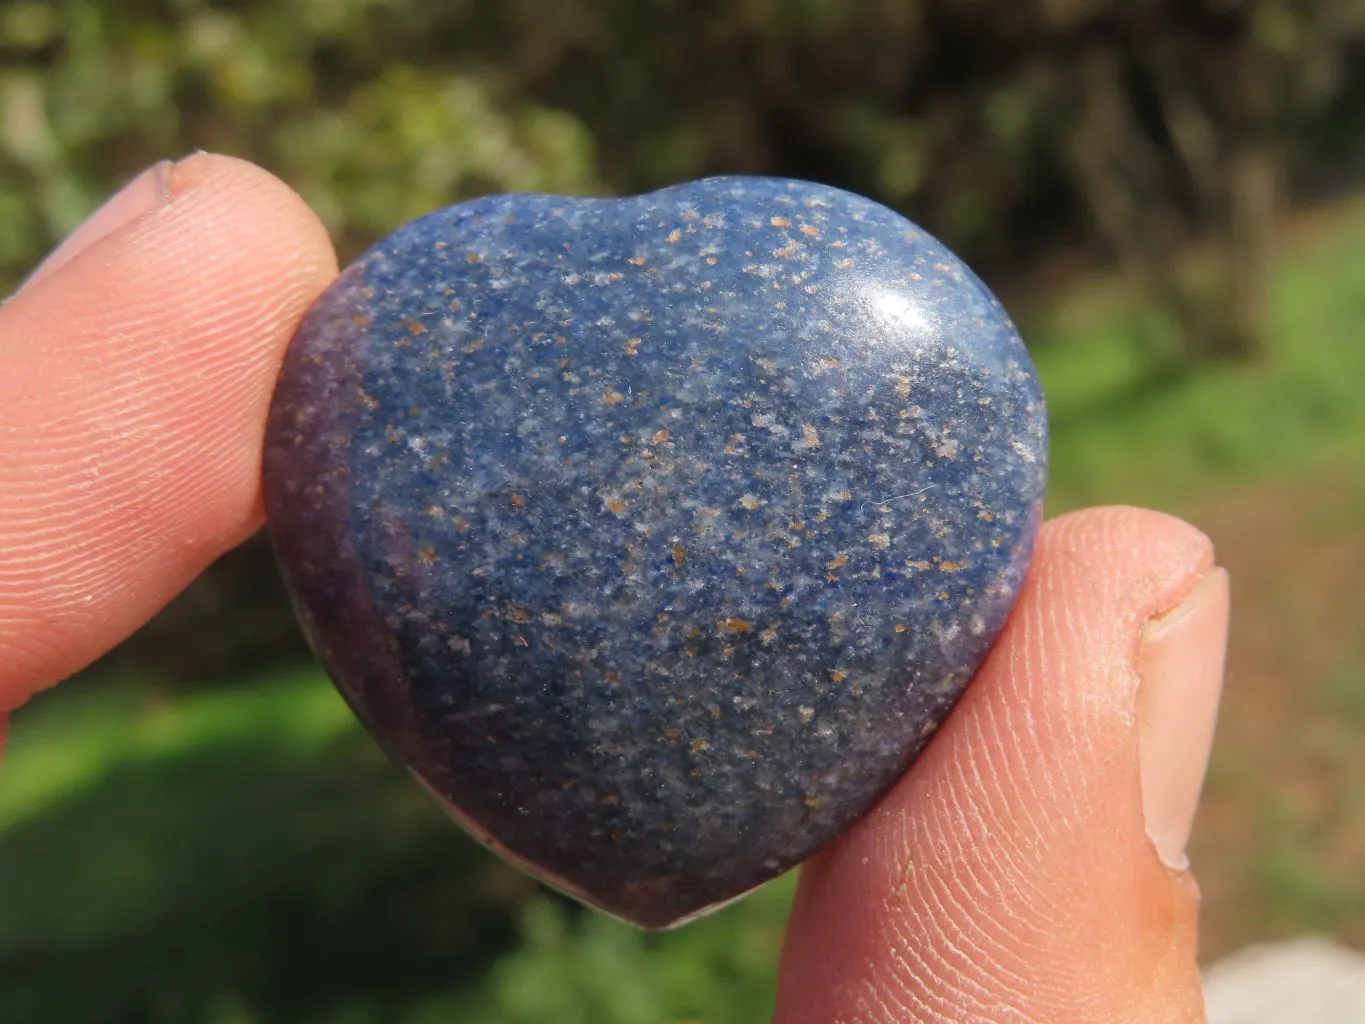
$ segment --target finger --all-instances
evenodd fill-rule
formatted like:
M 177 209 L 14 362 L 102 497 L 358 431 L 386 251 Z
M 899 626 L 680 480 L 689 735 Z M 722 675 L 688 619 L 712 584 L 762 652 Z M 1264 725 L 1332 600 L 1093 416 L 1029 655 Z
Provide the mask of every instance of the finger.
M 1183 852 L 1208 757 L 1221 682 L 1227 623 L 1227 576 L 1213 566 L 1210 542 L 1191 527 L 1160 514 L 1129 509 L 1097 509 L 1064 517 L 1045 526 L 1028 585 L 1008 627 L 978 677 L 918 764 L 869 817 L 804 869 L 784 951 L 776 1020 L 783 1024 L 901 1024 L 912 1022 L 1192 1023 L 1203 1019 L 1196 961 L 1197 890 L 1185 867 Z
M 0 590 L 0 713 L 90 662 L 136 629 L 216 557 L 248 536 L 260 525 L 259 463 L 267 404 L 286 344 L 306 307 L 337 272 L 331 244 L 317 219 L 291 190 L 261 169 L 236 159 L 202 155 L 149 172 L 92 218 L 0 310 Z

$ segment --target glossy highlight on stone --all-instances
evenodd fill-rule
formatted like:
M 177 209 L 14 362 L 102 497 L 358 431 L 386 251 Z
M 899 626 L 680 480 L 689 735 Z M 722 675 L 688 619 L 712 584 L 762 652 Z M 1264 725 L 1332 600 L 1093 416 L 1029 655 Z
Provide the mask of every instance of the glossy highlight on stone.
M 289 350 L 269 417 L 264 474 L 271 534 L 304 627 L 326 669 L 370 732 L 479 838 L 540 878 L 598 908 L 645 927 L 670 927 L 740 895 L 803 860 L 866 814 L 912 762 L 947 715 L 1001 630 L 1028 569 L 1045 487 L 1047 430 L 1043 397 L 1026 351 L 1008 317 L 977 277 L 939 243 L 891 210 L 846 192 L 792 180 L 713 178 L 623 200 L 510 195 L 471 200 L 408 224 L 351 265 L 309 312 Z

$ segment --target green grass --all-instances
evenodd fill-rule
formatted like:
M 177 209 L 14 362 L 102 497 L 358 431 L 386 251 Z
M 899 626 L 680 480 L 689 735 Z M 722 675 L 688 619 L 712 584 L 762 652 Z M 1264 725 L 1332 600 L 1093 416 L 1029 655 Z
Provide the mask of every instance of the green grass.
M 742 903 L 682 931 L 654 937 L 570 905 L 497 861 L 451 825 L 426 797 L 375 750 L 325 678 L 308 673 L 186 693 L 170 703 L 151 701 L 128 680 L 73 685 L 35 701 L 14 732 L 0 792 L 0 1020 L 255 1022 L 469 1022 L 473 1024 L 676 1024 L 683 1020 L 744 1024 L 770 1014 L 775 966 L 793 878 L 783 879 Z
M 1268 351 L 1255 364 L 1206 366 L 1173 383 L 1157 384 L 1148 379 L 1143 344 L 1170 327 L 1122 291 L 1079 292 L 1026 326 L 1047 395 L 1053 423 L 1051 506 L 1058 511 L 1094 503 L 1182 504 L 1203 492 L 1229 484 L 1365 458 L 1365 211 L 1358 204 L 1345 207 L 1342 220 L 1311 246 L 1284 253 L 1270 282 Z
M 198 750 L 248 738 L 301 757 L 312 755 L 356 729 L 353 717 L 333 689 L 314 672 L 274 678 L 269 686 L 217 689 L 184 700 L 151 702 L 135 686 L 116 679 L 62 693 L 60 702 L 39 700 L 27 711 L 10 747 L 0 798 L 0 832 L 18 825 L 60 800 L 73 798 L 98 787 L 112 766 L 152 765 Z

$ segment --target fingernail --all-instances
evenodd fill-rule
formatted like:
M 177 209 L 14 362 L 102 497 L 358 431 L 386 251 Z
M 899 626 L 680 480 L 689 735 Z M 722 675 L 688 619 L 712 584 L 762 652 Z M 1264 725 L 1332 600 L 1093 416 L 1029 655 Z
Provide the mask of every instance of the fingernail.
M 174 165 L 172 161 L 163 161 L 142 172 L 100 207 L 48 256 L 20 287 L 20 292 L 54 273 L 94 243 L 167 202 L 171 197 L 171 172 Z
M 1163 862 L 1173 869 L 1187 869 L 1186 848 L 1194 822 L 1208 764 L 1223 685 L 1229 617 L 1229 587 L 1227 571 L 1217 567 L 1206 574 L 1178 608 L 1146 624 L 1137 660 L 1140 683 L 1138 694 L 1139 750 L 1143 802 L 1147 833 Z

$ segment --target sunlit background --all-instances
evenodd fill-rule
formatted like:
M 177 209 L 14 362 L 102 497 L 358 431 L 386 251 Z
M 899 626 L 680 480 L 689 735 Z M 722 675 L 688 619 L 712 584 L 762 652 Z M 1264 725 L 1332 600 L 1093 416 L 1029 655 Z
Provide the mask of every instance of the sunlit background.
M 722 171 L 800 176 L 850 188 L 899 208 L 947 241 L 998 290 L 1022 326 L 1044 378 L 1054 418 L 1053 512 L 1101 501 L 1147 504 L 1186 516 L 1212 535 L 1234 579 L 1236 613 L 1225 715 L 1192 856 L 1206 895 L 1204 954 L 1211 959 L 1254 941 L 1316 931 L 1365 947 L 1365 531 L 1365 0 L 237 0 L 6 0 L 0 4 L 0 294 L 113 189 L 152 161 L 202 148 L 250 157 L 292 183 L 325 219 L 345 258 L 415 214 L 490 190 L 629 193 Z M 679 933 L 651 937 L 577 909 L 486 856 L 375 750 L 310 661 L 260 540 L 226 558 L 148 628 L 85 675 L 19 713 L 0 783 L 0 1021 L 393 1024 L 752 1024 L 768 1015 L 790 879 Z

